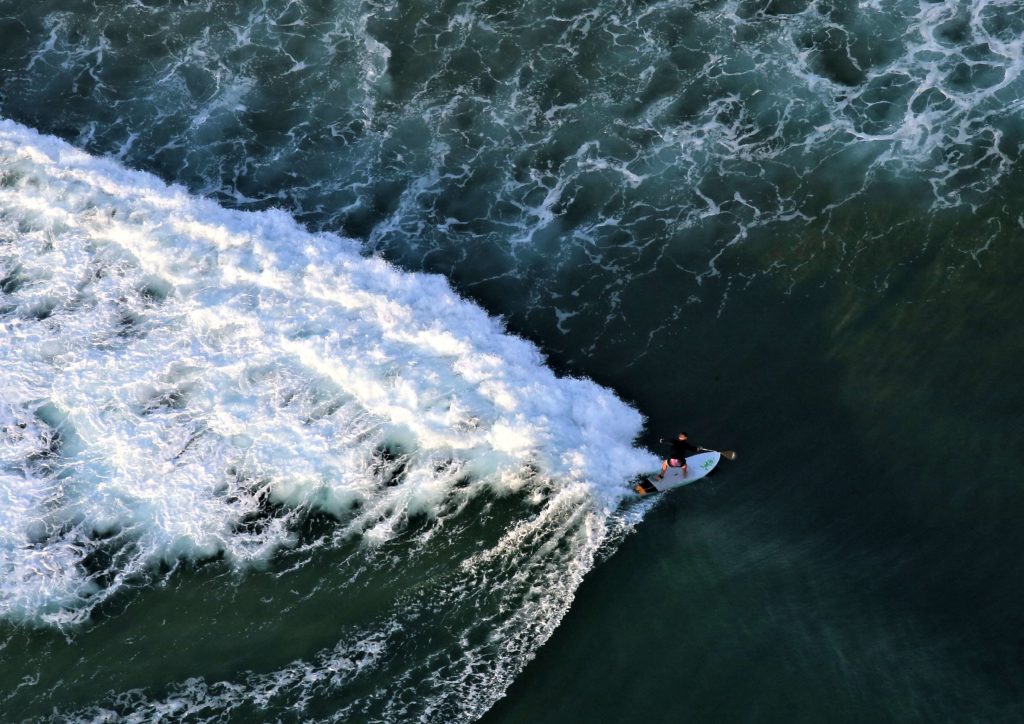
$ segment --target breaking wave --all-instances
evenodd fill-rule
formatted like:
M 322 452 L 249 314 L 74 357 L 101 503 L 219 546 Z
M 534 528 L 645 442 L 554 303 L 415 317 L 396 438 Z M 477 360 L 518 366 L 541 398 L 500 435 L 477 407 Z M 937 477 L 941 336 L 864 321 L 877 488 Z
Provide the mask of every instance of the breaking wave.
M 309 234 L 281 211 L 235 212 L 5 120 L 0 129 L 0 523 L 0 617 L 74 631 L 111 600 L 173 574 L 180 562 L 218 559 L 239 572 L 264 567 L 283 551 L 305 562 L 324 549 L 348 550 L 337 564 L 355 591 L 383 572 L 397 576 L 405 565 L 431 574 L 410 588 L 396 585 L 365 629 L 349 632 L 337 646 L 278 672 L 220 685 L 191 678 L 166 700 L 145 704 L 123 692 L 96 712 L 186 706 L 226 711 L 271 690 L 296 705 L 342 686 L 365 669 L 385 672 L 397 687 L 338 703 L 338 710 L 391 719 L 431 711 L 456 718 L 481 714 L 553 630 L 594 558 L 630 525 L 620 508 L 630 477 L 657 464 L 652 455 L 632 445 L 644 422 L 639 413 L 590 380 L 556 377 L 535 346 L 504 331 L 501 322 L 455 294 L 442 277 L 402 272 L 334 234 Z M 411 622 L 434 633 L 424 651 L 389 653 Z M 312 540 L 303 531 L 309 516 L 327 516 L 333 523 Z

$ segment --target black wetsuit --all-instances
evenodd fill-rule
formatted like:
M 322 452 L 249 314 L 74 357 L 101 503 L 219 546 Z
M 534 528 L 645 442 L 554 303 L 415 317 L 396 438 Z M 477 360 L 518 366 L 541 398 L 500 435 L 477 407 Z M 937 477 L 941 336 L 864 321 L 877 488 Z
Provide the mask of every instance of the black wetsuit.
M 671 441 L 671 450 L 668 458 L 670 466 L 675 467 L 681 467 L 684 462 L 686 457 L 695 454 L 699 452 L 699 448 L 690 443 L 689 439 L 680 440 L 678 438 Z M 673 465 L 673 461 L 678 461 L 678 465 Z

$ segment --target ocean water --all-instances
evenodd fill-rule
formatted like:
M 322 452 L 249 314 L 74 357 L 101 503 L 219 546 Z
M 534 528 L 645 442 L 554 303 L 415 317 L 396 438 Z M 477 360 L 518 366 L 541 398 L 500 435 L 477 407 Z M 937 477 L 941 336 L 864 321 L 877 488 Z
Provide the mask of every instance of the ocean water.
M 0 1 L 0 721 L 887 721 L 1010 722 L 1024 717 L 1024 476 L 1023 291 L 1024 247 L 1024 6 L 1018 0 L 583 2 L 28 2 Z M 700 444 L 740 451 L 711 478 L 670 495 L 637 500 L 628 482 L 658 464 L 661 439 L 684 428 Z

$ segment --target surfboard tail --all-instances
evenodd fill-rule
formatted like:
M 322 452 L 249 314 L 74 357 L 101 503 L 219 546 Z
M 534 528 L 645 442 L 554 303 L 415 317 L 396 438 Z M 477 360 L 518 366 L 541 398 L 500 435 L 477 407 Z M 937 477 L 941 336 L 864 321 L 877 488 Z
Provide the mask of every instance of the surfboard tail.
M 645 495 L 651 493 L 658 492 L 658 490 L 649 479 L 642 480 L 634 486 L 634 490 L 640 495 Z

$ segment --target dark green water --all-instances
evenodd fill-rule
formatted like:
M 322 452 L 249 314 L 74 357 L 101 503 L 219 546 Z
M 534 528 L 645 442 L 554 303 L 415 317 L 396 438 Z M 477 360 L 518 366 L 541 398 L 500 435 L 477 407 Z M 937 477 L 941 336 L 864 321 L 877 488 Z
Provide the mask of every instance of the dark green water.
M 485 721 L 520 722 L 542 711 L 541 720 L 770 721 L 1011 721 L 1019 717 L 1024 646 L 1016 604 L 1022 572 L 1013 552 L 1019 545 L 1020 396 L 1012 357 L 987 356 L 1020 344 L 1004 337 L 1022 300 L 1010 281 L 1012 263 L 1002 271 L 971 270 L 959 290 L 927 303 L 896 296 L 820 289 L 783 302 L 758 293 L 720 318 L 693 323 L 689 332 L 709 342 L 696 366 L 706 384 L 689 384 L 686 397 L 705 420 L 717 422 L 716 437 L 734 441 L 745 457 L 704 487 L 666 499 L 612 558 L 589 577 L 563 625 Z M 652 385 L 650 406 L 664 391 Z
M 526 3 L 390 2 L 204 3 L 22 3 L 0 0 L 0 114 L 238 209 L 282 208 L 309 228 L 347 235 L 406 270 L 435 272 L 542 350 L 559 373 L 591 377 L 647 415 L 645 446 L 683 427 L 701 444 L 739 450 L 739 459 L 708 480 L 661 499 L 608 558 L 588 571 L 558 628 L 511 646 L 508 622 L 490 624 L 504 594 L 449 606 L 455 561 L 530 508 L 502 497 L 482 520 L 463 514 L 451 541 L 419 558 L 402 547 L 354 554 L 348 543 L 282 552 L 247 575 L 193 562 L 108 608 L 76 631 L 0 623 L 0 706 L 10 718 L 155 715 L 205 720 L 399 719 L 517 721 L 1018 721 L 1024 713 L 1024 573 L 1018 552 L 1024 547 L 1024 388 L 1020 382 L 1023 238 L 1024 10 L 1015 2 L 832 2 Z M 382 600 L 408 601 L 422 613 L 402 620 L 404 649 L 377 669 L 304 688 L 288 667 L 298 659 L 326 672 L 345 642 L 386 640 L 376 615 Z M 475 676 L 504 682 L 461 709 L 437 681 L 479 641 L 491 642 Z M 525 580 L 508 595 L 523 601 L 558 577 L 531 573 L 529 544 L 506 567 L 523 566 Z M 445 636 L 482 611 L 482 626 L 451 647 Z M 192 711 L 146 707 L 177 696 L 197 707 Z M 322 521 L 301 540 L 319 541 L 337 522 Z

